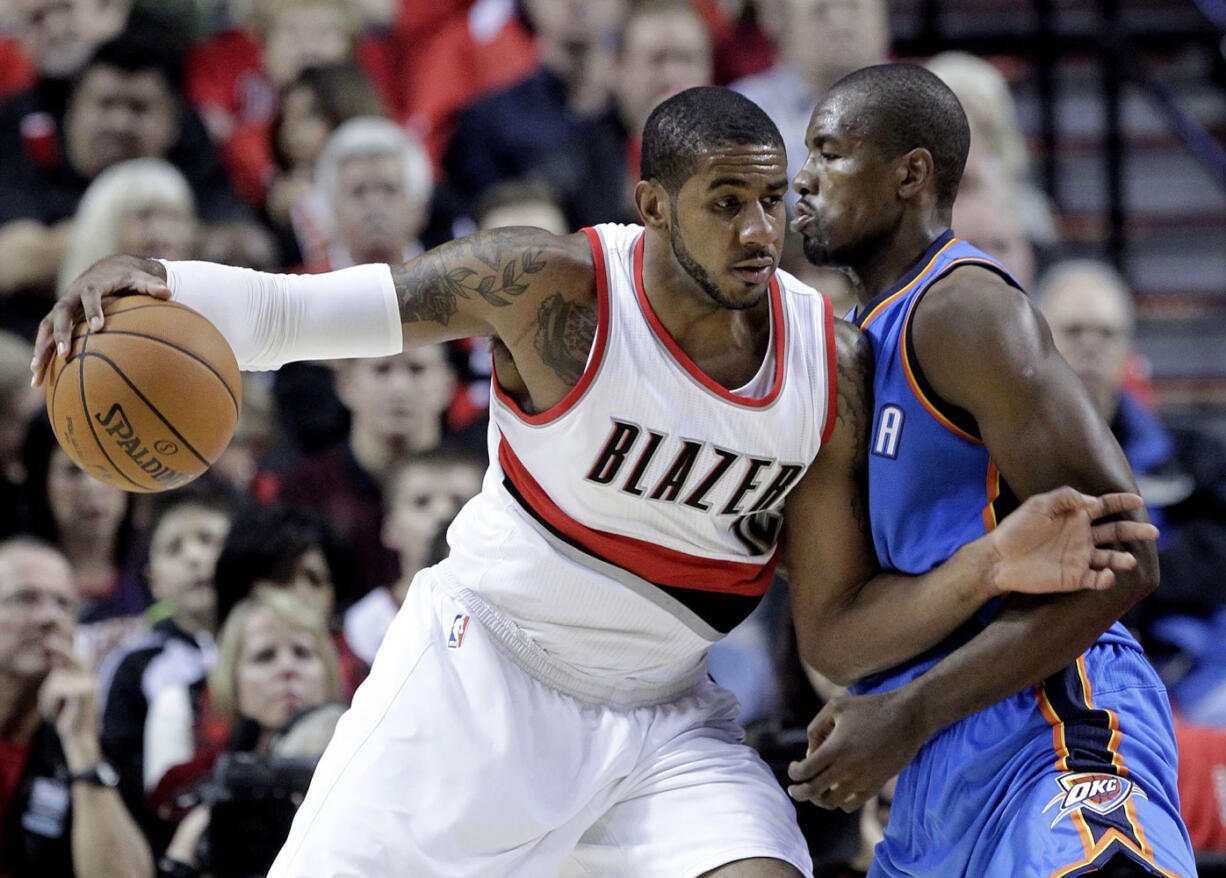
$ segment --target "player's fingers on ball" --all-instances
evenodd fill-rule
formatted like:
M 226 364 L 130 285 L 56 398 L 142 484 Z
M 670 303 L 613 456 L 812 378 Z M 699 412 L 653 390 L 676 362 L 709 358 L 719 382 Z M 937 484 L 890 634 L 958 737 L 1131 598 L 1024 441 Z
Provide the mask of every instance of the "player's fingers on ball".
M 56 349 L 61 355 L 67 351 L 70 342 L 73 323 L 73 315 L 71 310 L 65 302 L 61 301 L 54 307 L 51 315 L 52 321 L 52 334 Z
M 162 299 L 169 299 L 171 294 L 166 284 L 155 276 L 146 272 L 133 272 L 127 285 L 132 290 Z

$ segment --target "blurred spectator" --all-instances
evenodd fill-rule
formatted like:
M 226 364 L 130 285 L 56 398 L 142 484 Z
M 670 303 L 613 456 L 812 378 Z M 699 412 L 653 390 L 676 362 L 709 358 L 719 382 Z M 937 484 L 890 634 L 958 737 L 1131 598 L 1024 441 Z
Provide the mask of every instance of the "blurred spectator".
M 266 502 L 275 497 L 278 490 L 276 476 L 265 469 L 264 462 L 281 441 L 277 426 L 272 395 L 267 383 L 257 373 L 244 373 L 242 407 L 234 435 L 224 451 L 210 469 L 210 473 L 227 484 L 239 494 L 253 498 L 256 502 Z
M 0 177 L 0 292 L 52 289 L 67 242 L 68 224 L 90 182 L 111 164 L 138 157 L 163 157 L 177 167 L 191 184 L 201 218 L 210 221 L 243 216 L 247 213 L 230 186 L 198 117 L 176 93 L 176 60 L 148 42 L 158 36 L 141 30 L 130 30 L 100 46 L 70 88 L 61 123 L 39 107 L 31 92 L 16 96 L 0 111 L 0 150 L 6 157 Z M 42 113 L 39 132 L 31 138 L 30 114 Z
M 399 103 L 405 115 L 395 116 L 421 137 L 438 172 L 460 112 L 473 101 L 488 93 L 511 85 L 532 72 L 538 61 L 532 35 L 520 17 L 517 0 L 459 0 L 444 14 L 445 3 L 414 3 L 408 0 L 404 8 L 440 10 L 440 19 L 428 24 L 419 20 L 418 15 L 402 14 L 395 39 L 404 47 L 402 77 L 404 98 Z
M 0 101 L 41 81 L 62 83 L 75 75 L 96 47 L 122 30 L 130 10 L 130 0 L 8 0 L 15 32 L 12 38 L 0 41 Z
M 1161 586 L 1132 610 L 1125 620 L 1138 629 L 1144 646 L 1166 681 L 1174 704 L 1190 720 L 1226 726 L 1226 513 L 1226 450 L 1218 438 L 1196 425 L 1166 426 L 1127 390 L 1124 380 L 1133 343 L 1134 321 L 1130 292 L 1122 277 L 1109 265 L 1088 260 L 1075 260 L 1057 264 L 1038 282 L 1037 299 L 1048 321 L 1058 350 L 1081 378 L 1100 413 L 1108 421 L 1132 467 L 1151 517 L 1161 530 L 1158 545 L 1162 574 Z
M 274 272 L 282 268 L 283 264 L 276 241 L 266 227 L 252 222 L 232 221 L 208 225 L 200 231 L 196 249 L 198 258 L 234 266 L 252 268 L 257 270 Z
M 57 291 L 61 291 L 88 267 L 103 257 L 117 253 L 181 260 L 192 258 L 196 221 L 194 198 L 186 179 L 173 165 L 159 158 L 141 158 L 120 162 L 101 172 L 87 188 L 78 207 L 60 270 Z
M 606 222 L 639 222 L 632 189 L 638 180 L 642 129 L 650 112 L 662 101 L 683 89 L 712 83 L 712 41 L 705 23 L 688 0 L 649 0 L 635 5 L 628 14 L 620 38 L 614 66 L 612 111 L 581 120 L 574 135 L 543 158 L 536 173 L 550 183 L 559 193 L 575 228 Z
M 1024 290 L 1031 291 L 1035 281 L 1037 256 L 1036 251 L 1022 224 L 1018 189 L 999 167 L 995 166 L 982 172 L 972 185 L 961 188 L 953 205 L 952 226 L 957 235 L 999 261 L 1014 277 Z
M 151 821 L 145 812 L 144 731 L 150 702 L 165 686 L 187 686 L 202 679 L 213 661 L 216 618 L 215 564 L 234 512 L 234 499 L 207 476 L 180 489 L 158 496 L 151 514 L 144 575 L 156 603 L 148 613 L 153 628 L 145 635 L 125 643 L 108 655 L 99 672 L 102 745 L 120 778 L 120 790 L 129 809 L 150 831 Z
M 1009 185 L 1009 197 L 1014 203 L 1013 214 L 1019 218 L 1025 237 L 1041 245 L 1051 244 L 1055 237 L 1054 224 L 1047 200 L 1031 179 L 1028 151 L 1018 118 L 1016 105 L 1006 79 L 997 67 L 982 58 L 963 52 L 944 52 L 930 59 L 925 66 L 943 80 L 956 95 L 966 112 L 971 131 L 971 146 L 958 198 L 982 185 L 991 185 L 993 176 L 1002 172 Z
M 532 28 L 540 64 L 538 70 L 516 84 L 475 101 L 460 117 L 444 162 L 448 184 L 440 208 L 449 216 L 469 216 L 484 191 L 499 181 L 526 176 L 556 150 L 576 141 L 583 121 L 612 111 L 611 91 L 615 59 L 613 49 L 628 8 L 628 0 L 523 0 L 523 7 Z M 621 142 L 614 138 L 607 149 L 617 155 Z
M 425 224 L 432 185 L 429 162 L 416 138 L 385 118 L 363 117 L 347 120 L 332 134 L 320 155 L 315 174 L 319 218 L 326 236 L 305 254 L 312 260 L 305 267 L 308 272 L 321 272 L 361 263 L 380 262 L 398 264 L 423 251 L 417 237 Z M 273 380 L 278 410 L 289 439 L 298 450 L 308 453 L 341 441 L 348 427 L 347 407 L 335 393 L 332 370 L 321 363 L 291 363 L 279 370 Z
M 12 333 L 0 330 L 0 539 L 18 532 L 21 524 L 22 487 L 27 479 L 22 453 L 28 422 L 44 408 L 44 395 L 40 390 L 30 387 L 28 380 L 28 362 L 32 355 L 32 345 L 24 339 Z
M 830 86 L 841 77 L 859 68 L 887 60 L 890 48 L 888 9 L 884 0 L 773 0 L 780 5 L 772 12 L 767 26 L 778 47 L 778 60 L 769 70 L 732 83 L 731 87 L 760 105 L 777 125 L 787 147 L 789 180 L 797 175 L 806 156 L 805 135 L 812 111 Z M 789 203 L 794 202 L 795 195 L 789 192 Z
M 532 226 L 544 229 L 558 235 L 569 234 L 572 230 L 568 223 L 557 194 L 549 184 L 535 179 L 519 179 L 506 181 L 490 188 L 478 203 L 474 217 L 478 230 L 483 230 L 513 226 Z
M 25 492 L 25 529 L 59 547 L 70 561 L 79 595 L 76 650 L 93 669 L 107 652 L 128 635 L 142 628 L 142 612 L 150 603 L 149 594 L 131 566 L 134 535 L 131 495 L 84 473 L 61 448 L 44 413 L 30 422 L 23 448 L 23 461 L 27 476 Z
M 398 93 L 393 48 L 385 31 L 368 30 L 363 8 L 342 0 L 270 0 L 246 5 L 239 18 L 239 26 L 218 35 L 196 48 L 187 59 L 186 90 L 192 102 L 202 113 L 215 140 L 223 146 L 228 164 L 241 178 L 252 169 L 242 169 L 241 155 L 231 151 L 235 134 L 249 126 L 266 127 L 276 112 L 278 94 L 308 68 L 352 62 L 359 64 L 379 92 L 383 106 L 392 107 Z
M 51 546 L 21 536 L 0 544 L 0 874 L 46 878 L 153 878 L 153 855 L 116 791 L 114 769 L 104 762 L 96 730 L 95 679 L 72 650 L 76 594 L 68 561 Z
M 217 595 L 217 617 L 224 631 L 233 609 L 250 596 L 267 591 L 286 592 L 332 632 L 332 648 L 340 663 L 341 697 L 347 702 L 368 668 L 355 656 L 338 629 L 336 611 L 351 593 L 352 557 L 327 520 L 307 510 L 274 504 L 248 507 L 235 517 L 218 558 L 213 578 Z M 234 729 L 226 709 L 213 703 L 212 687 L 198 683 L 163 686 L 151 701 L 145 729 L 145 780 L 150 789 L 164 782 L 170 787 L 181 783 L 186 769 L 167 780 L 163 777 L 172 766 L 190 762 L 198 749 L 214 755 Z
M 345 635 L 355 654 L 368 664 L 373 662 L 376 651 L 407 594 L 413 578 L 418 571 L 441 560 L 430 555 L 438 534 L 448 526 L 463 504 L 479 492 L 486 461 L 471 455 L 440 448 L 407 458 L 392 469 L 386 488 L 387 506 L 381 535 L 383 543 L 398 554 L 401 572 L 399 580 L 374 589 L 350 608 L 344 618 Z
M 343 123 L 355 117 L 381 115 L 382 108 L 369 82 L 359 68 L 352 65 L 336 65 L 320 68 L 308 68 L 282 90 L 276 115 L 267 127 L 260 129 L 251 128 L 235 137 L 234 149 L 257 151 L 262 166 L 256 195 L 270 221 L 288 238 L 299 255 L 296 263 L 315 261 L 326 246 L 326 212 L 315 189 L 315 174 L 318 158 L 333 131 Z M 248 147 L 241 139 L 253 136 L 253 141 Z
M 420 453 L 437 447 L 444 442 L 444 416 L 458 384 L 456 370 L 449 359 L 445 344 L 407 349 L 391 357 L 339 361 L 335 366 L 338 397 L 351 414 L 347 440 L 303 460 L 285 479 L 281 496 L 286 502 L 323 512 L 349 542 L 357 556 L 358 597 L 370 588 L 398 580 L 400 572 L 397 556 L 380 541 L 383 503 L 381 487 L 396 460 L 406 454 Z
M 1194 850 L 1198 855 L 1209 853 L 1217 855 L 1218 870 L 1212 873 L 1202 870 L 1203 878 L 1221 874 L 1222 859 L 1226 852 L 1226 729 L 1194 725 L 1176 721 L 1175 728 L 1179 754 L 1178 788 L 1181 812 Z
M 235 728 L 227 750 L 267 757 L 281 730 L 299 711 L 337 701 L 340 695 L 338 665 L 327 631 L 314 614 L 287 593 L 261 590 L 238 604 L 224 624 L 219 640 L 217 662 L 209 676 L 209 688 L 216 711 Z M 204 803 L 186 815 L 167 850 L 167 858 L 219 877 L 262 874 L 272 861 L 257 863 L 245 859 L 250 852 L 232 849 L 236 841 L 230 833 L 217 833 L 216 845 L 201 845 L 202 839 L 209 839 L 210 806 Z M 259 790 L 249 790 L 252 772 L 223 772 L 212 780 L 228 788 L 216 791 L 210 801 L 248 796 L 254 800 Z M 261 850 L 275 852 L 278 839 L 265 838 Z M 219 864 L 246 861 L 241 873 Z M 213 762 L 203 754 L 196 754 L 197 766 Z M 264 790 L 267 798 L 275 797 L 274 789 Z M 257 764 L 239 760 L 237 766 Z M 274 829 L 265 824 L 265 834 Z
M 428 157 L 416 138 L 385 118 L 363 117 L 348 120 L 333 132 L 318 159 L 316 170 L 316 187 L 329 212 L 332 230 L 329 249 L 323 262 L 307 266 L 310 271 L 327 271 L 369 262 L 401 263 L 423 251 L 417 237 L 426 223 L 432 183 Z

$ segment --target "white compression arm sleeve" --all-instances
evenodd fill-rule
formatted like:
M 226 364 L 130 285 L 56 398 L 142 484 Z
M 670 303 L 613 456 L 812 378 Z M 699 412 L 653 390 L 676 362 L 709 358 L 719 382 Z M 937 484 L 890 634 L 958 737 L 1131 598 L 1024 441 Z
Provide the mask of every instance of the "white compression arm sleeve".
M 193 308 L 214 324 L 230 345 L 242 370 L 273 370 L 291 361 L 386 356 L 400 352 L 403 346 L 397 298 L 389 266 L 380 264 L 363 265 L 321 275 L 289 275 L 268 273 L 205 262 L 157 260 L 165 267 L 172 300 Z

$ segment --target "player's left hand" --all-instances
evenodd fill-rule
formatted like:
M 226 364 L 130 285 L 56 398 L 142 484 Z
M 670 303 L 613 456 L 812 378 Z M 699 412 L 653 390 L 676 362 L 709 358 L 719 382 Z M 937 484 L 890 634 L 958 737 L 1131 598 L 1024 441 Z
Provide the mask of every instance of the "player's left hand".
M 1115 572 L 1134 569 L 1137 561 L 1131 553 L 1114 547 L 1121 543 L 1156 540 L 1159 531 L 1150 523 L 1125 519 L 1094 524 L 1098 519 L 1143 508 L 1144 502 L 1139 495 L 1121 492 L 1094 496 L 1084 494 L 1070 487 L 1064 487 L 1030 497 L 988 536 L 994 553 L 990 579 L 997 594 L 1020 592 L 1035 593 L 1108 589 L 1115 583 Z
M 787 774 L 795 782 L 788 787 L 789 796 L 798 801 L 808 801 L 828 809 L 857 810 L 910 762 L 930 734 L 905 698 L 893 691 L 858 696 L 842 694 L 831 699 L 808 726 L 808 751 L 805 758 L 790 764 Z

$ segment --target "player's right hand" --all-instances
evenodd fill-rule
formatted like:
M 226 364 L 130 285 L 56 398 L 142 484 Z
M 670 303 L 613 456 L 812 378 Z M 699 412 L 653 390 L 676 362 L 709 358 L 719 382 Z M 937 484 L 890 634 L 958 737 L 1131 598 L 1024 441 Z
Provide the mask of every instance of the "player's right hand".
M 131 256 L 115 255 L 97 262 L 71 283 L 49 313 L 40 322 L 31 363 L 32 386 L 40 386 L 56 351 L 64 354 L 70 346 L 73 326 L 83 312 L 92 332 L 101 329 L 104 323 L 102 301 L 105 296 L 144 294 L 167 300 L 171 294 L 166 284 L 165 270 L 159 262 Z
M 1019 508 L 1005 518 L 989 536 L 995 556 L 991 577 L 996 593 L 1023 592 L 1034 593 L 1108 589 L 1115 583 L 1115 572 L 1135 569 L 1137 558 L 1120 546 L 1130 542 L 1154 541 L 1159 530 L 1150 523 L 1128 519 L 1094 523 L 1100 519 L 1142 509 L 1145 503 L 1139 495 L 1124 492 L 1090 496 L 1067 486 L 1027 498 Z

